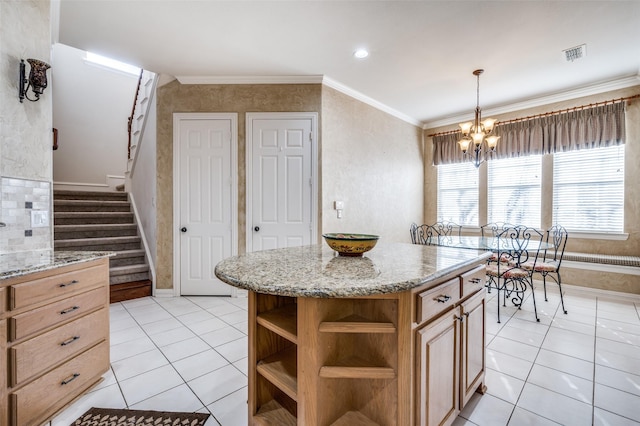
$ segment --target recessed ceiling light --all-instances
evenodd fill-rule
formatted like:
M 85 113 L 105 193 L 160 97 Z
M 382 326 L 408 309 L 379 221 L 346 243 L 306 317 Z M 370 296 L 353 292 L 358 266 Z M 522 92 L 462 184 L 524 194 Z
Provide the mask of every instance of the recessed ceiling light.
M 366 49 L 358 49 L 353 53 L 354 57 L 355 57 L 359 59 L 363 59 L 367 57 L 368 57 L 369 53 Z

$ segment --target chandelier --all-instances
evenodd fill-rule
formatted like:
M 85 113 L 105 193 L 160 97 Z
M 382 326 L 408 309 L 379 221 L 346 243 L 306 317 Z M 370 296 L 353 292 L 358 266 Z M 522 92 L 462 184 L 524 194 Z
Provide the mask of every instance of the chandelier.
M 474 163 L 475 167 L 479 167 L 481 163 L 487 159 L 487 155 L 494 152 L 498 141 L 500 137 L 492 134 L 496 120 L 491 118 L 486 119 L 482 122 L 481 114 L 481 110 L 479 106 L 479 76 L 483 73 L 484 69 L 479 69 L 472 72 L 477 78 L 477 105 L 475 111 L 475 117 L 473 122 L 468 122 L 459 124 L 461 129 L 462 137 L 458 143 L 464 155 L 472 155 L 468 152 L 472 143 L 475 156 Z M 484 154 L 483 159 L 481 154 Z

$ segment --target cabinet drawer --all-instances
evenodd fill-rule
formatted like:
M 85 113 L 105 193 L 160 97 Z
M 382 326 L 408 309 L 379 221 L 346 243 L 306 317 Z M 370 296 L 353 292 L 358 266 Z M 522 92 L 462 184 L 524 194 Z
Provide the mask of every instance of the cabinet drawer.
M 108 313 L 107 309 L 101 309 L 43 334 L 11 347 L 10 351 L 11 385 L 17 385 L 64 360 L 107 338 L 108 328 Z
M 461 275 L 461 285 L 462 283 L 461 292 L 462 290 L 461 297 L 463 298 L 479 290 L 484 288 L 486 277 L 485 266 L 481 265 Z
M 9 335 L 11 341 L 19 340 L 41 330 L 79 317 L 95 309 L 106 305 L 107 299 L 107 288 L 104 286 L 93 290 L 17 315 L 9 319 Z
M 97 345 L 20 389 L 10 394 L 11 424 L 21 426 L 34 425 L 38 426 L 48 417 L 66 405 L 99 378 L 108 368 L 108 345 L 105 341 Z
M 10 286 L 10 309 L 14 310 L 21 308 L 40 302 L 53 299 L 62 296 L 75 294 L 95 287 L 108 281 L 108 269 L 100 265 L 42 278 Z
M 460 279 L 456 277 L 434 288 L 418 294 L 417 297 L 417 310 L 416 308 L 417 317 L 416 322 L 421 323 L 452 307 L 456 302 L 460 300 Z

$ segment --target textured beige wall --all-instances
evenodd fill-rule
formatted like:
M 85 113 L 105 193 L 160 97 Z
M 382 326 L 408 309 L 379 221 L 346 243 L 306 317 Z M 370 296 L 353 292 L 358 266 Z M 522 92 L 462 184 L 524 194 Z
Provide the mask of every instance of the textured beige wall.
M 379 234 L 384 241 L 410 242 L 409 233 L 410 223 L 422 221 L 423 187 L 423 146 L 421 129 L 324 85 L 322 93 L 322 228 L 324 232 L 343 232 Z M 338 219 L 332 203 L 336 200 L 343 201 L 345 206 L 342 219 Z
M 570 238 L 567 247 L 567 251 L 640 256 L 640 98 L 628 102 L 626 118 L 625 171 L 625 193 L 624 232 L 630 235 L 625 241 Z M 640 294 L 640 276 L 571 269 L 567 268 L 563 276 L 563 282 L 588 287 L 635 293 Z M 495 116 L 499 121 L 522 117 L 614 99 L 640 94 L 640 86 L 600 94 Z M 454 125 L 435 129 L 428 129 L 424 132 L 427 145 L 427 152 L 425 158 L 425 222 L 436 221 L 437 177 L 437 169 L 433 166 L 432 139 L 426 136 L 440 131 L 453 130 L 458 126 Z M 551 226 L 551 212 L 548 208 L 543 217 L 543 227 Z M 548 162 L 543 160 L 543 171 L 549 172 Z
M 47 70 L 48 87 L 37 102 L 24 101 L 20 104 L 18 96 L 18 76 L 20 60 L 25 58 L 25 70 L 27 78 L 31 67 L 26 61 L 29 58 L 39 59 L 51 64 L 50 2 L 44 0 L 0 1 L 0 100 L 0 176 L 52 182 L 52 87 L 51 70 Z M 34 98 L 33 94 L 29 88 L 29 97 Z
M 173 196 L 173 113 L 202 112 L 238 112 L 238 182 L 239 186 L 238 203 L 239 225 L 238 246 L 240 254 L 245 251 L 245 187 L 245 112 L 321 112 L 321 84 L 291 85 L 182 85 L 176 80 L 158 89 L 157 98 L 157 221 L 156 288 L 161 289 L 173 288 Z

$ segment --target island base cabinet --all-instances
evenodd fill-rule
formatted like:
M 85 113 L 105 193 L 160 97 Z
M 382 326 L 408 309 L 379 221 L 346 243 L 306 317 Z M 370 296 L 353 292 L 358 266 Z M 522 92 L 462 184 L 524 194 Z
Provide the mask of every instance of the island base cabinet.
M 464 407 L 469 400 L 476 391 L 484 394 L 486 387 L 483 382 L 485 373 L 485 348 L 486 344 L 485 335 L 485 304 L 484 289 L 461 305 L 463 321 L 461 323 L 461 356 L 460 363 L 461 367 L 460 380 L 461 393 L 460 398 L 460 406 Z
M 423 426 L 450 425 L 455 419 L 459 412 L 459 361 L 460 323 L 456 314 L 457 309 L 447 313 L 440 318 L 418 330 L 416 355 L 417 367 L 416 399 L 417 401 L 416 424 Z
M 417 378 L 416 389 L 416 424 L 422 426 L 451 425 L 476 390 L 482 393 L 487 389 L 484 384 L 485 364 L 485 302 L 484 291 L 480 291 L 455 308 L 417 330 L 416 345 Z

